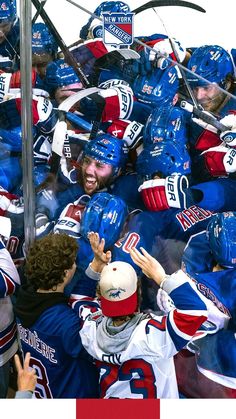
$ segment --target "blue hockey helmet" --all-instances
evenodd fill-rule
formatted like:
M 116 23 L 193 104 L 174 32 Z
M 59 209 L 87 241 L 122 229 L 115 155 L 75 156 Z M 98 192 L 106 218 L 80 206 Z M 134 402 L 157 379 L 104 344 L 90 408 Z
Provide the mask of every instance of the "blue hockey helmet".
M 0 24 L 5 23 L 9 23 L 14 21 L 16 17 L 16 0 L 6 0 L 0 2 Z
M 151 113 L 146 123 L 144 130 L 143 140 L 145 145 L 162 141 L 171 140 L 171 141 L 175 140 L 178 144 L 186 144 L 187 140 L 186 125 L 186 112 L 179 107 L 167 103 L 167 104 L 161 107 L 156 107 Z
M 101 162 L 105 164 L 110 164 L 113 168 L 113 176 L 117 175 L 120 169 L 124 167 L 127 159 L 128 148 L 125 141 L 119 139 L 109 134 L 98 134 L 96 138 L 88 142 L 85 147 L 83 155 L 90 157 Z
M 169 176 L 173 174 L 185 175 L 190 173 L 191 169 L 190 157 L 187 150 L 185 146 L 181 146 L 175 142 L 165 141 L 156 143 L 150 144 L 145 147 L 139 155 L 136 162 L 136 169 L 138 175 L 139 183 L 143 183 L 143 181 L 152 179 L 156 173 L 161 177 L 165 177 Z
M 172 103 L 174 97 L 177 92 L 179 86 L 178 75 L 177 70 L 175 66 L 171 66 L 163 70 L 158 68 L 153 70 L 151 74 L 142 76 L 137 76 L 133 84 L 133 91 L 136 98 L 140 101 L 149 104 L 153 106 L 159 106 L 168 103 Z
M 79 77 L 76 74 L 74 70 L 71 66 L 66 63 L 64 59 L 61 59 L 50 62 L 47 66 L 46 71 L 45 81 L 46 85 L 49 90 L 49 91 L 53 91 L 57 89 L 58 87 L 67 86 L 73 84 L 78 84 L 82 87 Z
M 21 127 L 19 126 L 8 129 L 6 129 L 0 128 L 0 141 L 8 145 L 9 146 L 9 150 L 16 152 L 21 152 L 22 150 L 22 134 Z
M 81 235 L 85 238 L 87 238 L 88 232 L 93 231 L 99 233 L 100 238 L 105 238 L 105 247 L 106 249 L 110 247 L 115 244 L 119 237 L 126 217 L 128 215 L 128 211 L 126 203 L 118 196 L 114 196 L 108 193 L 101 192 L 93 195 L 88 203 L 82 216 L 80 230 Z
M 222 266 L 230 268 L 236 267 L 236 212 L 223 212 L 215 215 L 210 222 L 207 227 L 207 235 L 209 242 L 210 247 L 214 258 L 216 262 Z
M 194 51 L 188 63 L 188 68 L 195 73 L 205 78 L 211 83 L 216 83 L 220 85 L 220 87 L 225 87 L 225 81 L 228 74 L 234 74 L 234 68 L 232 60 L 230 55 L 225 49 L 220 46 L 216 45 L 204 45 L 194 50 Z M 199 86 L 204 86 L 208 84 L 191 74 L 187 72 L 187 77 L 190 84 L 193 88 Z
M 103 12 L 110 12 L 114 13 L 121 12 L 126 13 L 130 11 L 130 7 L 125 3 L 120 1 L 104 1 L 95 9 L 94 14 L 100 18 Z M 87 23 L 81 28 L 80 32 L 80 36 L 83 40 L 87 39 L 90 27 L 91 24 L 94 19 L 93 17 L 90 17 Z M 101 34 L 102 26 L 102 21 L 100 26 L 99 24 L 99 37 L 102 37 L 102 32 Z
M 37 23 L 33 24 L 32 29 L 32 53 L 40 55 L 45 53 L 53 55 L 56 54 L 57 50 L 58 50 L 58 46 L 53 36 L 50 32 L 48 28 L 45 24 L 46 23 L 39 22 L 41 23 Z

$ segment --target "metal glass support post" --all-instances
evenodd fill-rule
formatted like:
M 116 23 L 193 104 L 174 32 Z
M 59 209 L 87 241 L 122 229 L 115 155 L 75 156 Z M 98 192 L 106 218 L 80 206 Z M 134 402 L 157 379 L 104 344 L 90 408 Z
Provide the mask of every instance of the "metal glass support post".
M 32 17 L 31 0 L 20 0 L 20 60 L 21 82 L 21 88 L 22 108 L 21 112 L 22 130 L 22 158 L 23 180 L 24 212 L 24 227 L 26 252 L 28 251 L 29 247 L 35 238 L 35 192 L 33 176 L 33 145 L 32 122 L 32 30 L 31 21 Z

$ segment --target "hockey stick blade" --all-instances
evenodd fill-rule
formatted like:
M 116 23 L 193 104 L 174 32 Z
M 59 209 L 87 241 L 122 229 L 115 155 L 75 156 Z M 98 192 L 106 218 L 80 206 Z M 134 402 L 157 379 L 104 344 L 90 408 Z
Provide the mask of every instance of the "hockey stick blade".
M 152 1 L 148 2 L 141 6 L 137 8 L 132 11 L 133 13 L 138 14 L 144 11 L 144 10 L 156 7 L 169 6 L 178 6 L 190 8 L 198 11 L 204 13 L 207 11 L 200 6 L 194 3 L 180 0 L 154 0 L 156 1 Z

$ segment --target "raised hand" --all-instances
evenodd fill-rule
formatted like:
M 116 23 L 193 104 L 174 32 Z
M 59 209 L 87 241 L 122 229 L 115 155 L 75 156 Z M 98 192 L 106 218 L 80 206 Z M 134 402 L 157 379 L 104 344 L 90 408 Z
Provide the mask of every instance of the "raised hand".
M 130 250 L 130 254 L 132 259 L 135 263 L 135 264 L 141 268 L 143 273 L 149 278 L 152 278 L 159 286 L 165 277 L 165 271 L 158 261 L 153 257 L 142 247 L 140 247 L 141 252 L 135 248 L 131 248 Z
M 19 357 L 17 354 L 14 357 L 15 364 L 18 376 L 17 380 L 18 390 L 21 391 L 29 391 L 34 392 L 37 380 L 36 371 L 33 369 L 29 367 L 30 359 L 30 354 L 31 353 L 27 352 L 24 359 L 23 368 Z
M 94 258 L 91 264 L 91 268 L 95 271 L 97 272 L 101 272 L 101 271 L 105 265 L 109 263 L 111 259 L 111 251 L 104 251 L 105 241 L 103 238 L 100 240 L 99 234 L 94 232 L 89 232 L 88 234 L 88 238 L 92 249 L 94 254 Z

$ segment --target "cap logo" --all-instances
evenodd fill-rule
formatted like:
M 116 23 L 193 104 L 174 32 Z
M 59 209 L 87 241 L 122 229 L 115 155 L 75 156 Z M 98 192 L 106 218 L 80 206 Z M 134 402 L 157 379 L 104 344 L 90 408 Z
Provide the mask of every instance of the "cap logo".
M 107 290 L 107 293 L 109 293 L 108 296 L 110 298 L 115 298 L 113 299 L 119 298 L 120 300 L 120 295 L 122 292 L 126 292 L 126 290 L 121 288 L 115 289 L 114 288 Z

